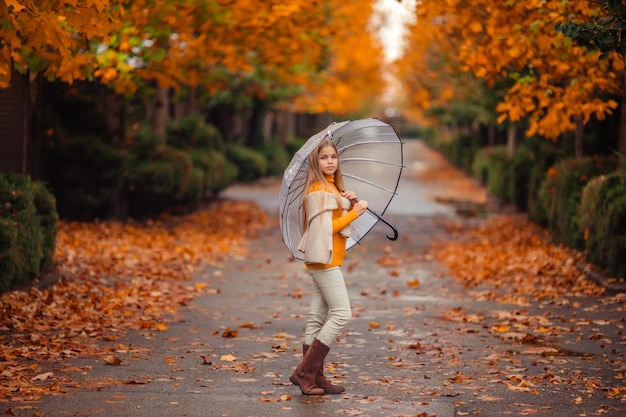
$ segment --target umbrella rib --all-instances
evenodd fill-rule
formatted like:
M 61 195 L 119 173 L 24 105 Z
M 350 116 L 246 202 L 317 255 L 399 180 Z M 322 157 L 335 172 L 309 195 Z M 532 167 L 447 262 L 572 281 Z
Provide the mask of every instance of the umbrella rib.
M 341 160 L 342 164 L 344 162 L 353 161 L 372 162 L 379 163 L 387 165 L 394 166 L 402 168 L 406 168 L 403 164 L 399 164 L 391 162 L 379 160 L 378 159 L 362 158 L 346 158 Z
M 343 176 L 348 177 L 349 177 L 380 189 L 390 193 L 391 194 L 396 195 L 397 193 L 393 190 L 387 188 L 375 183 L 365 179 L 361 177 L 346 173 L 343 173 Z
M 387 140 L 371 140 L 363 141 L 363 140 L 356 142 L 348 143 L 347 145 L 343 145 L 343 144 L 340 139 L 337 142 L 337 146 L 339 150 L 343 150 L 352 147 L 360 145 L 375 144 L 375 143 L 394 144 L 402 145 L 402 142 L 396 141 L 398 140 L 393 141 Z

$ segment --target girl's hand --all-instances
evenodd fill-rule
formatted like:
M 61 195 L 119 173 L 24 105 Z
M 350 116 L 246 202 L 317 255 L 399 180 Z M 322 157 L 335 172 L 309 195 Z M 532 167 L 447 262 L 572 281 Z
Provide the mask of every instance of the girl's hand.
M 357 213 L 359 216 L 363 214 L 367 209 L 368 208 L 368 204 L 367 201 L 363 200 L 360 200 L 354 204 L 353 208 Z
M 353 202 L 353 200 L 357 200 L 357 196 L 355 192 L 351 191 L 346 191 L 342 193 L 342 196 Z

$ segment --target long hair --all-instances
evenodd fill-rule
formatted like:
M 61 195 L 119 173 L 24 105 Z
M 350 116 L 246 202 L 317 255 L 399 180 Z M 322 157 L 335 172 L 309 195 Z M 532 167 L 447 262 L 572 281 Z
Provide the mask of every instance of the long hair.
M 307 175 L 304 189 L 302 205 L 303 205 L 302 214 L 302 228 L 303 232 L 307 230 L 308 224 L 308 213 L 306 201 L 306 195 L 317 187 L 322 190 L 334 193 L 340 206 L 342 197 L 340 193 L 344 191 L 343 181 L 340 163 L 338 159 L 337 169 L 334 175 L 335 188 L 327 181 L 319 165 L 318 157 L 320 152 L 327 147 L 333 148 L 334 152 L 338 153 L 336 145 L 328 138 L 324 138 L 313 152 L 308 156 L 307 163 Z

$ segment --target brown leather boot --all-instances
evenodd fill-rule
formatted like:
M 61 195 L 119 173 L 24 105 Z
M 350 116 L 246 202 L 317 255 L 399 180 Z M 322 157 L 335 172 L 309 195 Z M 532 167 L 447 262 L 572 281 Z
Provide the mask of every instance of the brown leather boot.
M 316 385 L 316 375 L 318 370 L 323 364 L 325 358 L 330 348 L 315 339 L 304 356 L 301 363 L 297 367 L 289 379 L 295 385 L 299 386 L 303 394 L 310 395 L 320 395 L 324 394 L 324 390 Z
M 345 391 L 344 387 L 340 385 L 335 385 L 326 379 L 323 373 L 324 366 L 323 362 L 321 368 L 317 371 L 315 379 L 316 384 L 318 387 L 323 389 L 325 394 L 339 394 Z M 306 354 L 310 346 L 310 345 L 303 344 L 303 355 L 307 355 Z

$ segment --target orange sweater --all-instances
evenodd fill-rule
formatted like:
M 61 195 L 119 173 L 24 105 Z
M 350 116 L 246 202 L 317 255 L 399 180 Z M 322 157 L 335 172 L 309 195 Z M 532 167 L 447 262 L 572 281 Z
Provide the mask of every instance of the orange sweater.
M 347 238 L 338 233 L 353 221 L 359 217 L 358 213 L 353 208 L 349 212 L 342 216 L 342 207 L 333 210 L 332 217 L 332 246 L 333 244 L 332 251 L 333 254 L 331 263 L 328 264 L 314 263 L 305 264 L 308 269 L 325 269 L 337 266 L 342 266 L 346 253 L 346 244 Z M 319 191 L 323 189 L 323 185 L 319 183 L 315 183 L 308 192 Z M 334 182 L 334 176 L 325 176 L 326 180 L 336 189 Z

